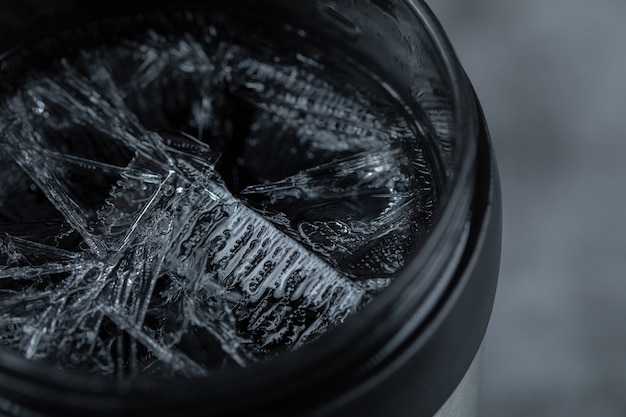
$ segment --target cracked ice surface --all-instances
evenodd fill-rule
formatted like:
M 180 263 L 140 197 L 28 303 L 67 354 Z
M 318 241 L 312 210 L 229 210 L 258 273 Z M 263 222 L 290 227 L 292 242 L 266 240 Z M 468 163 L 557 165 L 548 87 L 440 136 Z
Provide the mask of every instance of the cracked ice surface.
M 233 42 L 181 33 L 175 40 L 151 30 L 115 46 L 81 50 L 76 58 L 55 60 L 47 70 L 35 71 L 22 79 L 23 87 L 0 96 L 0 172 L 3 184 L 0 193 L 0 344 L 30 359 L 47 361 L 65 369 L 124 378 L 145 374 L 199 376 L 231 364 L 246 365 L 304 345 L 364 306 L 402 267 L 429 221 L 435 202 L 433 181 L 422 150 L 413 146 L 414 134 L 403 119 L 384 112 L 362 92 L 342 92 L 319 73 L 321 66 L 299 56 L 281 61 Z M 240 149 L 234 157 L 228 147 Z

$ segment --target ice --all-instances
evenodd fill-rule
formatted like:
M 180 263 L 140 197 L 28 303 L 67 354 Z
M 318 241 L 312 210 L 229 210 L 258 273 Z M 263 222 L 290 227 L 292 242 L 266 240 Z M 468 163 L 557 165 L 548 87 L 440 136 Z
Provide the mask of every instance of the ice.
M 401 137 L 408 138 L 414 137 L 405 120 L 399 115 L 398 108 L 388 109 L 388 103 L 377 103 L 358 89 L 347 95 L 343 87 L 327 79 L 317 77 L 314 72 L 302 72 L 302 66 L 311 64 L 309 60 L 302 62 L 300 55 L 292 62 L 263 62 L 251 56 L 251 51 L 232 48 L 226 56 L 230 66 L 226 74 L 231 91 L 264 111 L 258 114 L 252 124 L 250 137 L 246 141 L 250 168 L 257 171 L 261 175 L 275 179 L 277 170 L 273 164 L 294 163 L 289 175 L 303 168 L 308 168 L 359 152 L 375 151 L 389 146 Z M 276 149 L 284 158 L 268 158 L 266 153 Z M 325 71 L 319 64 L 312 67 L 317 71 Z
M 311 342 L 361 309 L 398 274 L 429 229 L 436 201 L 436 185 L 426 156 L 397 102 L 381 94 L 326 75 L 328 63 L 305 54 L 251 45 L 233 36 L 229 24 L 222 28 L 197 17 L 207 30 L 145 29 L 116 42 L 82 48 L 33 70 L 21 67 L 19 55 L 7 65 L 19 74 L 20 85 L 0 88 L 0 246 L 0 346 L 32 360 L 40 360 L 63 369 L 124 379 L 144 375 L 202 377 L 217 369 L 267 360 Z
M 287 214 L 290 224 L 287 233 L 291 230 L 310 248 L 321 255 L 330 263 L 354 277 L 379 276 L 396 273 L 405 260 L 396 258 L 408 253 L 406 249 L 396 248 L 395 256 L 378 256 L 376 261 L 363 264 L 364 260 L 353 255 L 367 249 L 370 253 L 366 256 L 373 257 L 377 251 L 371 247 L 373 242 L 384 240 L 387 246 L 392 241 L 405 246 L 411 244 L 411 235 L 406 236 L 407 231 L 411 231 L 413 222 L 411 212 L 417 203 L 408 186 L 412 183 L 402 169 L 410 162 L 400 148 L 370 153 L 366 152 L 312 168 L 276 182 L 249 187 L 242 191 L 243 195 L 261 201 L 260 206 L 264 209 Z

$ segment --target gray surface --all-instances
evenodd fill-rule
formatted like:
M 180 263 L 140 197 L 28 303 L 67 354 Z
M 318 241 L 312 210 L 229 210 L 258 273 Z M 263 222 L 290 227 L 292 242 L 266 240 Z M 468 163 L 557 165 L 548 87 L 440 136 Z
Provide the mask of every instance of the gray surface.
M 528 416 L 609 417 L 626 415 L 626 208 L 626 163 L 626 2 L 619 0 L 473 0 L 430 0 L 479 94 L 489 122 L 501 170 L 505 213 L 502 269 L 497 299 L 486 348 L 482 417 L 505 417 Z

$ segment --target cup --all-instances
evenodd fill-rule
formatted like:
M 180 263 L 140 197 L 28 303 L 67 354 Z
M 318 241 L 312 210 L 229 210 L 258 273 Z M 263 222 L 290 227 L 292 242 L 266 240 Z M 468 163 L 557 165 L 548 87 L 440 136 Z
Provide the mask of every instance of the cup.
M 309 344 L 274 359 L 239 369 L 228 368 L 201 378 L 164 380 L 156 378 L 114 380 L 66 372 L 28 360 L 12 352 L 0 349 L 0 410 L 7 415 L 24 416 L 88 415 L 99 416 L 142 414 L 160 416 L 341 416 L 345 415 L 414 417 L 477 416 L 481 350 L 494 299 L 500 258 L 501 208 L 498 175 L 489 135 L 479 101 L 441 26 L 424 1 L 418 0 L 311 0 L 295 2 L 272 0 L 153 2 L 149 5 L 136 2 L 106 1 L 93 5 L 82 2 L 44 2 L 31 0 L 12 5 L 0 5 L 1 27 L 0 64 L 38 40 L 72 27 L 117 16 L 135 16 L 139 13 L 187 10 L 191 13 L 232 13 L 280 27 L 286 37 L 299 37 L 334 47 L 367 69 L 405 104 L 409 119 L 419 120 L 431 158 L 436 162 L 438 199 L 429 233 L 391 283 L 364 308 Z

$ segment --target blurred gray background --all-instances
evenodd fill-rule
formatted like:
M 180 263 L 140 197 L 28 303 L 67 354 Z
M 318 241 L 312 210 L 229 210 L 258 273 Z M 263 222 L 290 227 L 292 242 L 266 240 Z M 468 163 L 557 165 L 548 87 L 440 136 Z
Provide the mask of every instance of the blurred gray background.
M 626 416 L 626 196 L 624 183 L 626 175 L 626 0 L 432 0 L 428 1 L 449 36 L 478 93 L 487 116 L 500 167 L 504 199 L 503 257 L 498 293 L 486 345 L 482 417 L 513 417 L 530 416 L 607 417 Z

